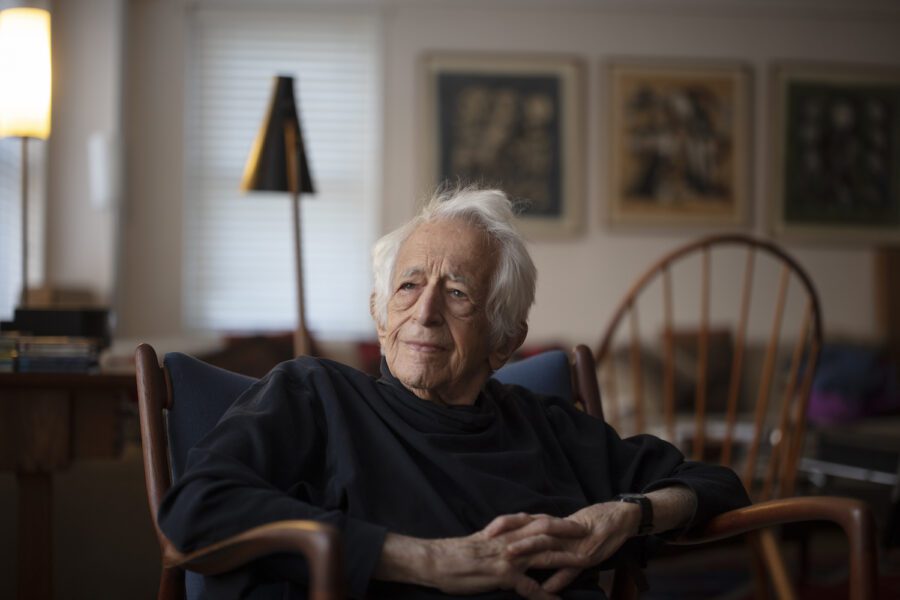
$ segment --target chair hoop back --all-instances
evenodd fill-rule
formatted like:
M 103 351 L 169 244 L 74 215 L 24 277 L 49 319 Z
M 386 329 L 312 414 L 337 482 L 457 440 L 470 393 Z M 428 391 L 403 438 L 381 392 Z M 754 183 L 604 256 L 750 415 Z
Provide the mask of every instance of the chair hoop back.
M 819 299 L 810 277 L 799 263 L 776 244 L 741 234 L 710 235 L 679 247 L 662 257 L 640 276 L 618 304 L 596 350 L 608 421 L 615 427 L 637 433 L 649 430 L 648 387 L 659 382 L 660 426 L 653 432 L 676 443 L 683 439 L 689 442 L 691 459 L 714 460 L 738 469 L 746 486 L 759 500 L 792 495 L 804 435 L 806 409 L 823 337 Z M 648 355 L 648 344 L 641 334 L 642 320 L 661 322 L 658 355 Z M 677 419 L 686 379 L 693 390 L 691 421 Z M 765 340 L 763 357 L 754 364 L 748 351 L 752 344 L 751 319 L 758 326 L 760 340 Z M 675 294 L 675 274 L 693 268 L 700 280 L 690 279 L 686 294 Z M 739 291 L 737 298 L 722 311 L 713 311 L 712 290 L 720 297 Z M 685 350 L 691 351 L 694 364 L 686 370 L 683 366 Z M 622 361 L 616 359 L 616 343 L 625 338 Z M 719 397 L 710 397 L 713 379 L 720 384 Z M 800 326 L 789 341 L 785 325 Z M 616 364 L 625 363 L 626 378 L 616 373 Z M 720 421 L 709 421 L 714 408 L 722 413 Z M 661 373 L 648 377 L 648 371 L 657 364 Z M 631 386 L 627 401 L 618 388 Z M 697 318 L 689 327 L 675 322 Z M 676 311 L 676 297 L 687 310 Z M 718 266 L 726 266 L 713 274 L 714 255 Z M 655 311 L 638 311 L 653 304 Z M 770 287 L 763 274 L 775 280 Z M 789 364 L 786 376 L 780 365 Z M 625 424 L 626 413 L 634 423 Z M 712 364 L 722 367 L 714 374 Z M 729 322 L 724 328 L 716 319 Z M 756 394 L 747 390 L 756 385 Z

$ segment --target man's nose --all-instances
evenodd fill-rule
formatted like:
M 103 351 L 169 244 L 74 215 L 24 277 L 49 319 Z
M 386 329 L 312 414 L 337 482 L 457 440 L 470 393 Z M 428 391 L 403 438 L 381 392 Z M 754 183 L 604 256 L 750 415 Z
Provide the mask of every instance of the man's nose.
M 439 325 L 442 321 L 442 301 L 440 292 L 437 286 L 429 286 L 424 288 L 416 303 L 415 310 L 415 316 L 416 320 L 420 325 L 427 326 Z

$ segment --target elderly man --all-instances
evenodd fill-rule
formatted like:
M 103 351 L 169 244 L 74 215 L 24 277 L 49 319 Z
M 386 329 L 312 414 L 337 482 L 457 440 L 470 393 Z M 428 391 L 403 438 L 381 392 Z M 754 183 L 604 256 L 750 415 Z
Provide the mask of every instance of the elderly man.
M 739 479 L 727 469 L 685 461 L 674 447 L 648 435 L 623 440 L 601 421 L 577 411 L 564 400 L 537 396 L 520 387 L 503 385 L 489 378 L 526 339 L 528 311 L 534 300 L 535 268 L 513 224 L 512 206 L 502 191 L 462 190 L 437 195 L 414 220 L 379 240 L 374 251 L 375 286 L 371 306 L 384 357 L 379 380 L 329 360 L 303 357 L 280 365 L 236 401 L 213 431 L 189 455 L 187 472 L 165 499 L 160 512 L 161 527 L 179 548 L 189 550 L 259 524 L 284 519 L 309 518 L 331 523 L 343 532 L 350 593 L 355 597 L 424 598 L 479 594 L 492 598 L 603 598 L 596 582 L 596 567 L 643 535 L 693 527 L 717 513 L 749 503 Z M 273 557 L 235 574 L 207 580 L 210 597 L 241 593 L 264 581 L 279 579 L 300 598 L 306 573 L 300 559 Z

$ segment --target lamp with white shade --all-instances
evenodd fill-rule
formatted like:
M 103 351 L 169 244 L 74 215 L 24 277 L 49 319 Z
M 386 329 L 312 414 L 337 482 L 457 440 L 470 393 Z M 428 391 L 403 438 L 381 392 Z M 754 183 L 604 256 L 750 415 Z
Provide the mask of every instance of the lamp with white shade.
M 22 291 L 20 303 L 22 307 L 28 307 L 28 245 L 27 241 L 28 221 L 28 140 L 32 138 L 45 140 L 50 136 L 51 113 L 51 74 L 50 15 L 48 11 L 40 8 L 11 8 L 0 11 L 0 137 L 21 137 L 22 157 L 21 179 L 22 217 Z

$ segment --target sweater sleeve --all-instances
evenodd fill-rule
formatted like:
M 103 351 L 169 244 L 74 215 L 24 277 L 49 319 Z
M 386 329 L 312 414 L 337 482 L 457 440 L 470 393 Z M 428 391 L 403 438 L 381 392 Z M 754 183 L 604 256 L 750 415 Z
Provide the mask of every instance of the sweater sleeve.
M 325 376 L 312 369 L 302 369 L 295 363 L 282 364 L 253 386 L 232 405 L 212 431 L 189 452 L 185 473 L 165 496 L 159 510 L 159 527 L 181 551 L 191 551 L 253 527 L 280 520 L 309 519 L 330 524 L 341 532 L 350 593 L 356 597 L 363 597 L 380 555 L 386 530 L 382 527 L 350 517 L 336 508 L 324 508 L 321 503 L 333 467 L 327 457 L 327 430 L 321 395 L 314 379 Z M 305 585 L 306 569 L 302 558 L 287 559 L 282 555 L 260 560 L 250 569 Z
M 586 495 L 592 503 L 606 501 L 620 493 L 637 492 L 645 493 L 673 485 L 682 485 L 691 489 L 697 497 L 696 510 L 684 528 L 670 534 L 676 534 L 701 526 L 712 517 L 726 511 L 748 505 L 750 501 L 741 481 L 731 469 L 722 466 L 685 460 L 681 452 L 672 444 L 651 435 L 640 435 L 623 439 L 606 422 L 581 412 L 561 400 L 551 400 L 547 406 L 548 415 L 558 436 L 585 489 Z
M 743 484 L 732 469 L 719 465 L 685 460 L 680 451 L 669 443 L 653 436 L 642 435 L 621 439 L 610 427 L 611 446 L 617 447 L 610 453 L 615 463 L 611 466 L 619 472 L 618 482 L 620 493 L 631 491 L 645 493 L 671 486 L 686 486 L 694 492 L 697 500 L 694 513 L 681 529 L 663 533 L 663 537 L 671 538 L 704 525 L 710 518 L 727 511 L 749 505 L 750 501 Z

